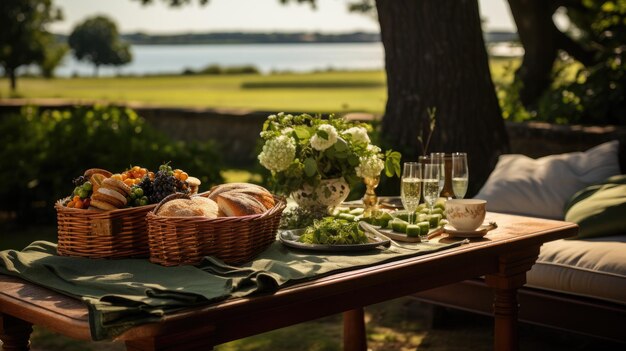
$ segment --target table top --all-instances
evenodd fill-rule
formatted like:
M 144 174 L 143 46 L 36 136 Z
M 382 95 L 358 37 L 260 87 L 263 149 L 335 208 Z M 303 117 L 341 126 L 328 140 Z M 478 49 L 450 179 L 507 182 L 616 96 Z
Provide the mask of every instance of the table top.
M 498 228 L 488 233 L 484 238 L 474 239 L 468 243 L 451 249 L 340 273 L 286 287 L 272 294 L 233 299 L 168 315 L 160 322 L 134 327 L 117 338 L 125 340 L 150 337 L 187 330 L 191 325 L 199 329 L 213 330 L 219 325 L 219 336 L 215 342 L 219 343 L 387 300 L 478 276 L 497 272 L 499 259 L 503 255 L 538 248 L 545 242 L 575 236 L 579 227 L 572 223 L 488 212 L 485 221 L 496 221 Z M 88 311 L 83 302 L 14 277 L 0 275 L 0 311 L 74 338 L 90 340 Z M 252 320 L 258 321 L 248 328 L 240 328 L 243 322 Z M 442 241 L 459 239 L 442 237 Z

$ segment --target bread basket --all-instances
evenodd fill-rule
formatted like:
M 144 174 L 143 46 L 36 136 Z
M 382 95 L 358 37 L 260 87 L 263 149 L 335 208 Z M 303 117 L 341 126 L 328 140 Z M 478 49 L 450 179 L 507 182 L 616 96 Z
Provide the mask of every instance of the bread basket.
M 262 214 L 233 217 L 219 217 L 215 218 L 197 217 L 168 217 L 156 215 L 158 207 L 151 211 L 147 215 L 150 256 L 150 261 L 164 266 L 187 265 L 196 265 L 206 256 L 212 256 L 220 259 L 228 264 L 242 264 L 250 261 L 274 242 L 282 213 L 286 206 L 285 198 L 274 196 L 275 206 Z M 169 197 L 163 200 L 160 205 L 170 200 L 186 196 L 181 194 Z M 208 196 L 208 192 L 196 196 Z
M 58 254 L 64 256 L 68 256 L 92 258 L 115 258 L 148 257 L 149 253 L 147 227 L 145 215 L 157 205 L 151 205 L 108 211 L 69 208 L 63 205 L 65 199 L 61 199 L 54 205 L 57 212 Z

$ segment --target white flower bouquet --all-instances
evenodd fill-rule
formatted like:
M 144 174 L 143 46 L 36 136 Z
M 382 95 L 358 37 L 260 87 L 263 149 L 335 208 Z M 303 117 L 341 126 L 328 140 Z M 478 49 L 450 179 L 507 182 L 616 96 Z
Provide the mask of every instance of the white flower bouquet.
M 400 175 L 400 153 L 390 150 L 385 153 L 377 146 L 372 145 L 367 131 L 373 130 L 369 124 L 353 122 L 333 115 L 324 118 L 305 114 L 297 115 L 280 113 L 268 116 L 261 133 L 264 143 L 262 151 L 258 156 L 261 165 L 271 171 L 276 183 L 286 193 L 299 189 L 304 185 L 317 186 L 322 179 L 344 178 L 352 187 L 366 177 L 372 178 L 380 175 L 384 169 L 387 176 Z

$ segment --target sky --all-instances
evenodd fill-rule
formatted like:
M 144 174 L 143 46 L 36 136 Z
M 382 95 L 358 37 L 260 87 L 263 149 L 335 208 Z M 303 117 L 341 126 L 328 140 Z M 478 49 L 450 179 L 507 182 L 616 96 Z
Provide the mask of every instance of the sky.
M 68 34 L 77 24 L 92 16 L 102 14 L 112 18 L 117 24 L 120 33 L 128 33 L 140 31 L 153 34 L 168 33 L 229 31 L 258 32 L 269 32 L 273 31 L 288 32 L 299 31 L 332 33 L 358 31 L 379 31 L 378 22 L 367 16 L 347 12 L 346 0 L 317 0 L 317 10 L 312 10 L 309 4 L 300 5 L 296 4 L 281 5 L 278 0 L 211 0 L 207 6 L 198 6 L 197 1 L 192 0 L 193 4 L 177 8 L 170 8 L 160 0 L 154 0 L 154 4 L 142 6 L 139 0 L 54 0 L 55 4 L 63 10 L 64 20 L 50 25 L 50 31 Z M 487 30 L 503 30 L 516 31 L 506 0 L 479 0 L 481 17 L 486 20 L 485 26 Z

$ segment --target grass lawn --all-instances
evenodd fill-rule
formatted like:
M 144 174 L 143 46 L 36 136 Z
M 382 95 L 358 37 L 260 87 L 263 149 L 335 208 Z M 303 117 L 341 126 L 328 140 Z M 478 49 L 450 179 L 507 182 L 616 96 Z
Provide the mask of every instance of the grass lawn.
M 90 101 L 97 100 L 115 103 L 136 102 L 147 104 L 166 106 L 182 106 L 224 108 L 239 108 L 274 111 L 343 112 L 352 111 L 362 111 L 380 114 L 384 111 L 386 99 L 386 79 L 384 71 L 357 71 L 353 72 L 335 72 L 262 75 L 192 76 L 117 77 L 109 78 L 60 78 L 47 80 L 39 78 L 18 78 L 18 96 L 29 99 L 40 98 L 59 98 L 77 101 Z M 512 68 L 519 66 L 519 59 L 493 59 L 490 63 L 494 81 L 507 83 L 512 79 Z M 10 95 L 8 81 L 3 77 L 0 81 L 0 98 L 6 98 Z

